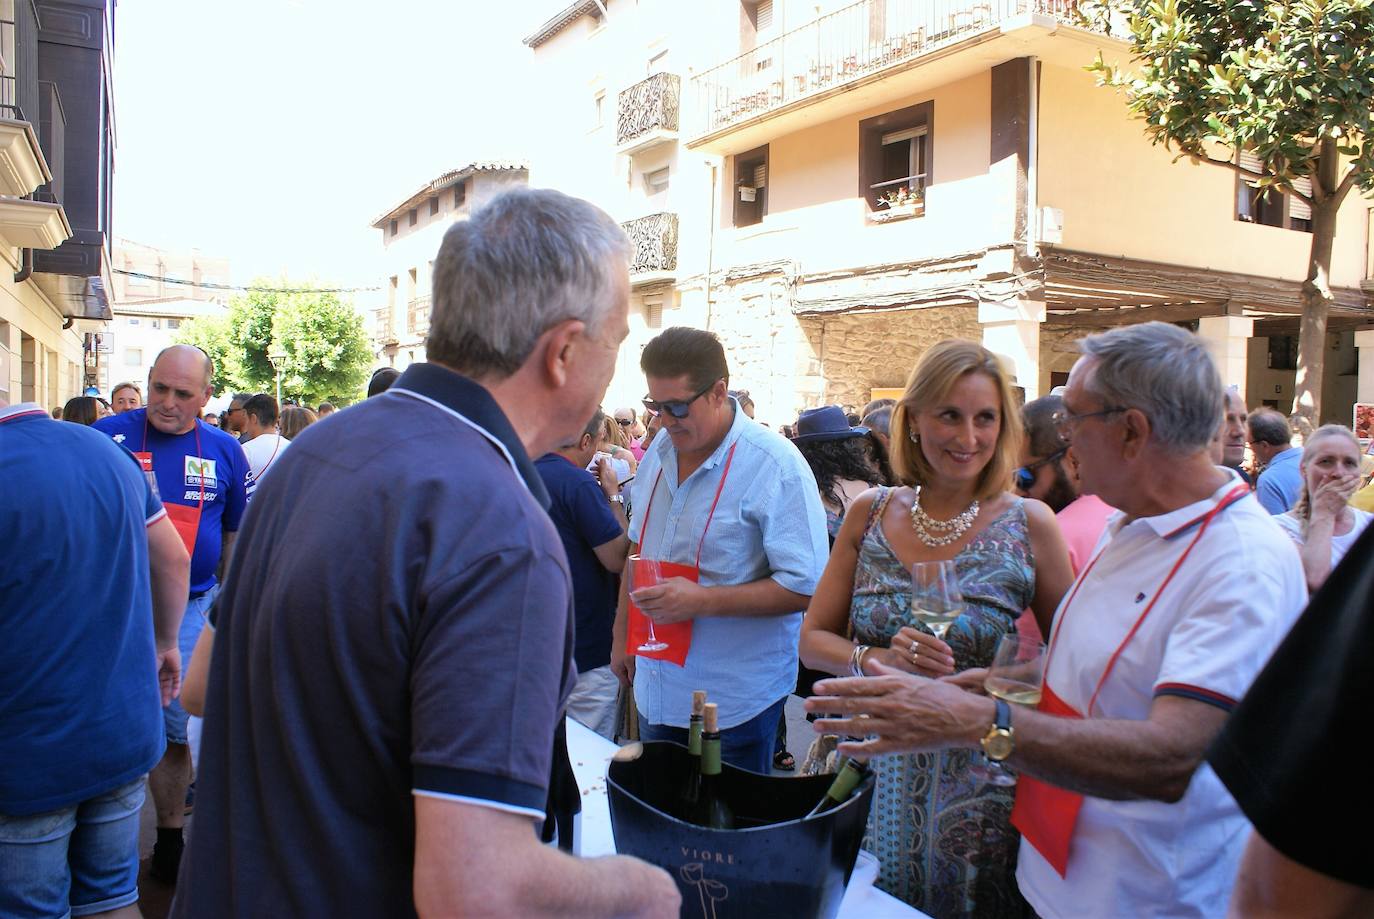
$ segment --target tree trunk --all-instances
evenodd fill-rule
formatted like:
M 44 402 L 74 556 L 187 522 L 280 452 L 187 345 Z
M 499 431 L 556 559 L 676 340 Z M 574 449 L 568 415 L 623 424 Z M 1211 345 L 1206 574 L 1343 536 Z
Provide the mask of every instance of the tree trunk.
M 1292 413 L 1304 416 L 1315 426 L 1320 425 L 1327 323 L 1330 306 L 1334 300 L 1331 289 L 1330 274 L 1337 215 L 1341 201 L 1334 193 L 1337 183 L 1338 154 L 1333 140 L 1323 139 L 1312 201 L 1312 240 L 1307 277 L 1301 288 L 1300 301 L 1302 309 L 1300 324 L 1299 352 Z

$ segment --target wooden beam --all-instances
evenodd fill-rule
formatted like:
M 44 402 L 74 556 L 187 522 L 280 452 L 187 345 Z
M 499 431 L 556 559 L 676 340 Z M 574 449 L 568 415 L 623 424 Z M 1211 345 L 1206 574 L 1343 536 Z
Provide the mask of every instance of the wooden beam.
M 1136 290 L 1145 295 L 1165 295 L 1174 300 L 1233 300 L 1246 307 L 1268 311 L 1296 313 L 1300 308 L 1300 281 L 1185 266 L 1057 248 L 1046 247 L 1044 257 L 1047 287 L 1068 286 L 1109 291 Z M 1369 296 L 1358 288 L 1342 287 L 1333 290 L 1337 307 L 1354 312 L 1374 312 Z
M 1127 309 L 1105 309 L 1067 313 L 1048 313 L 1046 320 L 1047 325 L 1062 327 L 1087 327 L 1124 325 L 1152 321 L 1177 322 L 1194 320 L 1205 317 L 1227 315 L 1227 304 L 1223 302 L 1191 303 L 1143 306 Z
M 1253 333 L 1253 337 L 1295 336 L 1299 334 L 1300 316 L 1259 319 L 1255 321 Z M 1374 318 L 1364 318 L 1332 315 L 1328 320 L 1327 331 L 1331 333 L 1374 329 Z

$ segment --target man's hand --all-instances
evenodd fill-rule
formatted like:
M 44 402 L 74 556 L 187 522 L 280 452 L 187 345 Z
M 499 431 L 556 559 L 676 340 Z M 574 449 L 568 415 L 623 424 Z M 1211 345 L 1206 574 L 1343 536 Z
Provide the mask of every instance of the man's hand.
M 636 666 L 636 658 L 626 653 L 622 642 L 613 640 L 610 664 L 612 671 L 620 681 L 622 685 L 628 688 L 633 684 Z
M 182 671 L 181 658 L 179 649 L 175 644 L 168 648 L 158 650 L 156 656 L 160 692 L 162 706 L 165 707 L 179 695 L 181 689 Z
M 631 596 L 637 606 L 658 625 L 672 624 L 696 618 L 704 613 L 707 589 L 685 578 L 674 577 L 652 586 L 633 591 Z
M 877 663 L 873 667 L 876 677 L 832 679 L 816 683 L 814 696 L 805 702 L 806 710 L 824 716 L 812 724 L 816 732 L 871 738 L 841 743 L 838 750 L 844 755 L 867 757 L 878 754 L 930 751 L 952 747 L 975 747 L 994 719 L 992 700 L 967 692 L 950 682 L 932 680 Z
M 603 491 L 609 500 L 619 494 L 619 481 L 612 465 L 610 457 L 603 456 L 597 463 L 595 475 Z

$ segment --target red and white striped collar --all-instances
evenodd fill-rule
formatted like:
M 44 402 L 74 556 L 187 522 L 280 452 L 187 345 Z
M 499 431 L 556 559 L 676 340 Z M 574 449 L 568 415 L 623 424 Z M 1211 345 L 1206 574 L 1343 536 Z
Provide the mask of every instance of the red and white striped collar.
M 41 406 L 35 403 L 21 403 L 0 408 L 0 424 L 21 417 L 28 417 L 38 415 L 49 417 L 48 412 Z

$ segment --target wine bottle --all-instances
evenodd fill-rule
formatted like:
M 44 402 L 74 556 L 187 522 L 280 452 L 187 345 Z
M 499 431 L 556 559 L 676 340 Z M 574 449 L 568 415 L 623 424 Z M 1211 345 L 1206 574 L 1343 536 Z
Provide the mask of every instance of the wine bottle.
M 848 799 L 870 770 L 865 762 L 850 757 L 845 760 L 825 794 L 803 820 L 818 815 L 841 805 Z
M 688 737 L 688 772 L 682 793 L 682 813 L 688 815 L 694 814 L 700 797 L 701 773 L 702 734 L 704 719 L 704 709 L 707 695 L 705 691 L 697 690 L 692 693 L 692 708 L 689 720 Z
M 733 813 L 723 798 L 720 785 L 721 769 L 720 735 L 718 725 L 717 704 L 708 702 L 703 708 L 703 732 L 701 738 L 701 783 L 696 810 L 691 822 L 715 829 L 732 829 L 734 825 Z

